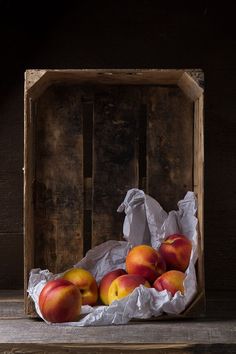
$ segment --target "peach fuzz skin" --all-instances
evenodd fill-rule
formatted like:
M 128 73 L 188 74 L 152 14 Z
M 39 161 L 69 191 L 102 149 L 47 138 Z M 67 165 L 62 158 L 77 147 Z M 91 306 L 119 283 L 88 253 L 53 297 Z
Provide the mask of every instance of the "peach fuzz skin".
M 128 274 L 132 274 L 141 275 L 151 283 L 153 283 L 158 276 L 165 272 L 166 268 L 165 262 L 163 258 L 158 251 L 151 247 L 147 245 L 140 245 L 131 249 L 126 258 L 126 269 Z
M 109 303 L 108 298 L 108 294 L 109 288 L 111 284 L 113 281 L 114 280 L 120 276 L 123 275 L 127 274 L 125 270 L 121 269 L 117 269 L 115 270 L 110 272 L 103 277 L 100 283 L 99 288 L 99 292 L 100 298 L 103 304 L 108 305 Z
M 190 257 L 192 248 L 192 246 L 191 242 L 186 236 L 178 234 L 175 234 L 168 237 L 167 238 L 161 245 L 159 249 L 159 251 L 163 257 L 166 263 L 167 269 L 168 270 L 178 270 L 184 272 L 187 268 L 189 264 Z
M 60 323 L 65 322 L 76 321 L 80 315 L 81 305 L 81 295 L 79 289 L 75 285 L 70 282 L 66 280 L 60 279 L 50 281 L 45 285 L 40 294 L 39 299 L 39 307 L 44 319 L 50 322 L 55 323 Z
M 174 296 L 177 291 L 180 291 L 183 295 L 184 293 L 184 287 L 183 282 L 185 277 L 185 273 L 176 270 L 172 270 L 163 274 L 155 281 L 153 285 L 155 289 L 159 291 L 166 290 L 167 290 Z
M 78 287 L 81 293 L 82 299 L 82 305 L 88 305 L 92 306 L 96 304 L 98 299 L 98 289 L 96 281 L 92 274 L 86 270 L 85 270 L 81 268 L 73 268 L 64 273 L 64 274 L 62 278 L 67 280 L 71 282 Z
M 128 275 L 123 275 L 115 279 L 111 284 L 109 288 L 108 295 L 108 301 L 110 305 L 113 301 L 121 299 L 127 296 L 131 293 L 132 293 L 134 289 L 140 285 L 143 285 L 149 288 L 150 288 L 150 284 L 149 283 L 146 279 L 141 276 L 137 275 L 132 275 L 126 274 Z

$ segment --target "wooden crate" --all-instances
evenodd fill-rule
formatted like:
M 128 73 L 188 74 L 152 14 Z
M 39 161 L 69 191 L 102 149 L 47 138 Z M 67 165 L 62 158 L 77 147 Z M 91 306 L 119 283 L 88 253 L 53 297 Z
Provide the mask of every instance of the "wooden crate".
M 46 268 L 55 273 L 63 271 L 81 259 L 87 250 L 109 239 L 122 239 L 123 216 L 115 212 L 129 188 L 139 187 L 158 200 L 166 210 L 176 209 L 176 202 L 183 198 L 187 190 L 195 190 L 198 200 L 199 238 L 199 257 L 197 265 L 198 285 L 199 289 L 197 297 L 183 315 L 201 315 L 204 309 L 203 226 L 203 168 L 204 164 L 203 145 L 203 74 L 201 70 L 119 70 L 27 70 L 25 78 L 25 104 L 24 217 L 25 245 L 24 251 L 25 265 L 25 290 L 30 270 L 37 267 Z M 26 312 L 30 315 L 34 313 L 32 305 L 26 296 Z

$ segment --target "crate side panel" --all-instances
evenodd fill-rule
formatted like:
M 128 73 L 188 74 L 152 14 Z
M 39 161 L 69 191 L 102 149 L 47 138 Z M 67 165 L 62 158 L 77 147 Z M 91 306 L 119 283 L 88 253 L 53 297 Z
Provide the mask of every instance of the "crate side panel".
M 193 102 L 185 96 L 183 92 L 177 87 L 152 87 L 147 90 L 147 109 L 148 113 L 147 134 L 147 190 L 150 195 L 159 201 L 166 211 L 169 211 L 176 208 L 178 201 L 183 198 L 186 192 L 193 189 Z
M 35 183 L 35 267 L 47 268 L 56 273 L 60 272 L 71 266 L 83 256 L 83 148 L 82 125 L 81 90 L 73 86 L 55 85 L 47 89 L 37 102 L 37 121 L 36 160 Z
M 34 149 L 35 145 L 35 121 L 33 111 L 34 113 L 34 104 L 31 98 L 27 95 L 27 91 L 25 89 L 24 108 L 24 290 L 25 308 L 25 312 L 30 315 L 34 312 L 34 308 L 33 301 L 28 298 L 27 290 L 28 284 L 29 274 L 32 268 L 34 268 L 34 217 L 33 182 L 35 178 L 34 174 L 35 172 L 34 166 L 35 164 L 35 153 Z
M 142 111 L 141 102 L 142 92 L 140 88 L 136 87 L 103 87 L 97 90 L 95 94 L 94 119 L 94 149 L 93 182 L 93 224 L 92 246 L 96 245 L 110 239 L 121 239 L 124 215 L 116 212 L 117 208 L 123 200 L 128 189 L 138 187 L 139 183 L 138 178 L 138 143 L 137 141 L 139 133 L 138 123 Z
M 198 221 L 198 252 L 199 256 L 198 265 L 197 272 L 198 270 L 198 277 L 199 287 L 204 290 L 205 286 L 204 261 L 204 128 L 203 105 L 203 94 L 200 98 L 195 101 L 194 110 L 194 192 L 196 193 L 198 201 L 198 209 L 197 213 Z

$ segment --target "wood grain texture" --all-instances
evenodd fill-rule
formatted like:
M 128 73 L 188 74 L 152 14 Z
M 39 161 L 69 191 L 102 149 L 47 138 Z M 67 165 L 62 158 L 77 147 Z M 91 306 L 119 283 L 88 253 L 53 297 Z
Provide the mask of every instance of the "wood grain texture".
M 197 197 L 198 201 L 198 208 L 197 212 L 198 222 L 198 251 L 199 259 L 198 264 L 200 265 L 197 270 L 198 276 L 198 282 L 201 287 L 205 289 L 205 283 L 204 260 L 204 118 L 203 114 L 204 106 L 204 99 L 203 94 L 194 102 L 194 122 L 193 143 L 194 147 L 193 149 L 194 153 L 193 158 L 194 161 L 193 166 L 193 173 L 194 185 L 193 189 Z
M 92 233 L 92 247 L 109 239 L 120 239 L 122 236 L 123 215 L 118 214 L 116 210 L 124 198 L 128 189 L 138 187 L 138 167 L 137 146 L 138 120 L 140 113 L 141 92 L 138 88 L 120 87 L 122 86 L 112 87 L 107 86 L 97 90 L 95 94 L 94 117 L 94 145 L 93 149 L 94 153 L 93 166 L 93 205 L 92 216 L 93 220 Z
M 149 322 L 130 323 L 124 326 L 112 326 L 77 328 L 60 326 L 48 326 L 42 321 L 25 318 L 23 312 L 23 296 L 18 292 L 0 291 L 0 352 L 9 353 L 19 352 L 36 353 L 73 353 L 78 352 L 86 354 L 105 353 L 121 354 L 147 353 L 189 354 L 194 353 L 234 353 L 236 349 L 236 323 L 235 319 L 236 309 L 235 292 L 208 293 L 207 317 L 201 319 L 178 321 L 172 320 Z
M 18 343 L 57 344 L 86 345 L 99 346 L 103 344 L 109 345 L 109 344 L 126 346 L 127 345 L 138 345 L 142 349 L 142 345 L 149 344 L 169 345 L 201 343 L 202 344 L 212 344 L 225 343 L 236 344 L 236 339 L 235 335 L 236 325 L 235 320 L 219 321 L 221 320 L 209 321 L 196 321 L 192 322 L 186 321 L 172 321 L 145 323 L 131 323 L 127 325 L 113 326 L 89 327 L 68 327 L 55 325 L 51 326 L 41 321 L 26 319 L 19 319 L 16 321 L 8 319 L 0 321 L 0 343 Z
M 147 151 L 147 190 L 149 194 L 159 201 L 165 210 L 169 211 L 176 208 L 177 202 L 184 197 L 185 193 L 193 188 L 193 104 L 183 93 L 178 87 L 154 87 L 149 90 L 147 110 L 148 110 Z
M 24 297 L 23 290 L 0 290 L 0 321 L 4 319 L 14 319 L 26 318 L 26 316 L 24 312 Z
M 0 105 L 0 198 L 1 202 L 0 215 L 0 232 L 5 233 L 21 234 L 23 231 L 23 212 L 22 208 L 23 198 L 22 190 L 23 180 L 23 156 L 22 152 L 23 146 L 23 124 L 22 120 L 23 106 L 23 91 L 19 82 L 11 93 L 7 95 L 0 94 L 3 99 Z
M 23 284 L 23 235 L 21 234 L 4 233 L 0 233 L 0 255 L 1 260 L 0 273 L 0 289 L 13 289 L 22 288 Z
M 0 353 L 8 354 L 17 353 L 41 354 L 48 353 L 56 354 L 59 353 L 70 353 L 93 354 L 99 354 L 103 353 L 112 354 L 121 354 L 125 353 L 130 354 L 142 353 L 153 354 L 157 353 L 162 354 L 203 354 L 201 353 L 210 354 L 219 354 L 223 353 L 227 354 L 231 354 L 235 353 L 236 344 L 194 344 L 190 345 L 180 344 L 161 344 L 141 345 L 138 343 L 134 345 L 106 345 L 100 344 L 92 346 L 88 345 L 84 346 L 73 344 L 38 344 L 32 343 L 28 344 L 26 343 L 12 344 L 2 344 L 0 348 Z
M 186 95 L 188 97 L 193 101 L 197 99 L 202 95 L 204 91 L 202 87 L 200 86 L 204 85 L 204 75 L 202 71 L 200 70 L 186 70 L 186 71 L 180 78 L 178 82 L 178 85 L 183 91 Z
M 0 321 L 3 320 L 8 319 L 10 318 L 14 320 L 18 320 L 20 318 L 25 318 L 24 308 L 23 303 L 23 299 L 22 297 L 22 301 L 17 301 L 11 300 L 10 306 L 9 307 L 9 302 L 5 301 L 0 301 L 1 306 L 0 309 Z
M 7 233 L 23 233 L 22 220 L 22 210 L 19 210 L 19 206 L 21 206 L 23 201 L 22 191 L 23 179 L 22 167 L 15 172 L 11 172 L 2 170 L 0 172 L 0 190 L 2 191 L 1 196 L 1 204 L 0 227 L 0 232 Z M 0 158 L 4 160 L 6 159 L 7 153 L 2 155 L 2 157 L 0 153 Z M 12 162 L 14 166 L 14 159 Z
M 61 81 L 67 81 L 76 80 L 78 84 L 85 85 L 83 84 L 116 85 L 135 85 L 146 84 L 171 85 L 175 84 L 176 85 L 184 73 L 184 70 L 152 69 L 80 69 L 72 70 L 74 69 L 58 70 L 26 70 L 25 75 L 26 88 L 31 94 L 40 93 L 47 88 L 50 83 L 57 82 L 59 77 Z
M 82 127 L 81 92 L 74 88 L 68 88 L 59 85 L 50 87 L 39 99 L 37 103 L 37 128 L 36 142 L 35 191 L 35 267 L 47 268 L 55 274 L 70 267 L 83 256 L 83 148 Z
M 32 313 L 34 310 L 33 302 L 27 299 L 27 295 L 26 293 L 28 286 L 28 281 L 30 270 L 34 268 L 34 199 L 34 190 L 33 190 L 35 178 L 35 121 L 32 116 L 33 114 L 33 109 L 34 105 L 32 101 L 25 90 L 24 103 L 24 282 L 25 304 L 25 309 L 27 313 Z

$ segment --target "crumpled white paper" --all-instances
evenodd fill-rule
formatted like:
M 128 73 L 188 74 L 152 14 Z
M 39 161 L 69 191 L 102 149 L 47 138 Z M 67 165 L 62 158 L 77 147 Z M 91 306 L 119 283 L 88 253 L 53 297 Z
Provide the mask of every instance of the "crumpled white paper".
M 137 288 L 129 295 L 121 300 L 115 301 L 109 306 L 82 306 L 82 313 L 84 316 L 79 322 L 69 322 L 55 325 L 72 326 L 94 326 L 114 324 L 124 324 L 133 318 L 147 319 L 153 316 L 158 316 L 164 313 L 171 314 L 180 314 L 192 300 L 197 292 L 197 283 L 195 269 L 195 263 L 198 257 L 197 250 L 197 219 L 195 215 L 197 208 L 196 198 L 193 192 L 189 192 L 185 195 L 184 199 L 178 202 L 178 210 L 167 213 L 163 210 L 159 203 L 139 189 L 131 189 L 127 193 L 123 202 L 119 207 L 117 212 L 126 212 L 123 228 L 123 232 L 125 241 L 108 241 L 88 251 L 85 257 L 73 267 L 81 267 L 91 272 L 99 284 L 103 276 L 114 269 L 121 268 L 125 269 L 125 259 L 127 254 L 132 247 L 141 244 L 149 244 L 154 248 L 158 249 L 162 241 L 171 234 L 178 233 L 186 235 L 192 242 L 192 251 L 190 259 L 190 263 L 185 273 L 186 275 L 184 282 L 185 292 L 183 296 L 179 291 L 173 296 L 166 290 L 159 292 L 152 288 L 147 288 L 142 285 Z M 49 280 L 59 278 L 61 274 L 54 275 L 47 270 L 33 269 L 30 274 L 28 289 L 29 296 L 33 299 L 38 315 L 43 318 L 38 305 L 38 301 L 41 290 Z

